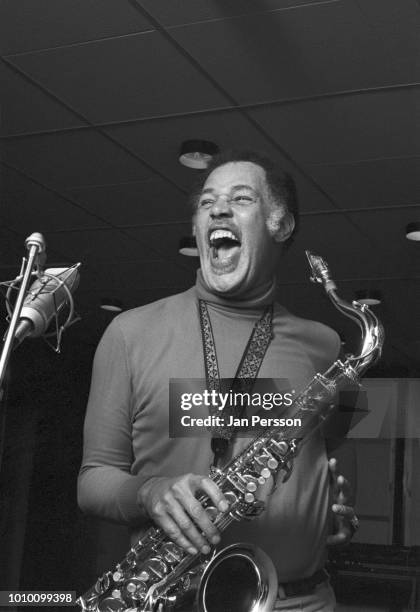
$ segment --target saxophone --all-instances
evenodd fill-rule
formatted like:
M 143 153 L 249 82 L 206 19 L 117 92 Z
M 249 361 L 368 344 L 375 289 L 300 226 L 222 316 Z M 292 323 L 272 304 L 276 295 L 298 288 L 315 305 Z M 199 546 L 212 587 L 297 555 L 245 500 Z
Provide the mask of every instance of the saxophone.
M 208 558 L 200 553 L 190 554 L 171 541 L 160 528 L 153 527 L 131 548 L 123 560 L 111 571 L 106 572 L 77 602 L 82 612 L 162 612 L 196 610 L 200 612 L 220 612 L 225 609 L 234 612 L 267 612 L 272 609 L 278 588 L 276 571 L 269 557 L 261 550 L 245 543 L 233 544 Z M 335 306 L 359 325 L 362 337 L 359 355 L 347 355 L 345 361 L 337 360 L 322 374 L 317 373 L 310 383 L 295 399 L 287 415 L 301 420 L 299 431 L 292 427 L 280 428 L 270 427 L 257 436 L 222 469 L 212 468 L 209 477 L 219 486 L 229 503 L 228 511 L 217 510 L 206 495 L 199 498 L 218 530 L 223 531 L 234 521 L 251 520 L 262 513 L 266 504 L 258 498 L 258 493 L 269 478 L 287 480 L 293 468 L 293 461 L 299 449 L 319 427 L 334 409 L 333 401 L 338 390 L 350 382 L 358 384 L 360 375 L 380 357 L 384 336 L 382 325 L 368 307 L 355 301 L 350 304 L 338 296 L 326 262 L 321 257 L 306 251 L 311 271 L 311 281 L 320 283 Z

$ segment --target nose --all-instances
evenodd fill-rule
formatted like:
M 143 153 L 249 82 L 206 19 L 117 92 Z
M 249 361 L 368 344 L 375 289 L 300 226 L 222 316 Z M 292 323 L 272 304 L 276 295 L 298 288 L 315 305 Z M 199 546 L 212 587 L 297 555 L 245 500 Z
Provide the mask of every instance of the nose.
M 223 217 L 232 217 L 232 211 L 231 202 L 229 196 L 225 195 L 219 195 L 216 199 L 212 206 L 210 211 L 210 215 L 212 218 Z

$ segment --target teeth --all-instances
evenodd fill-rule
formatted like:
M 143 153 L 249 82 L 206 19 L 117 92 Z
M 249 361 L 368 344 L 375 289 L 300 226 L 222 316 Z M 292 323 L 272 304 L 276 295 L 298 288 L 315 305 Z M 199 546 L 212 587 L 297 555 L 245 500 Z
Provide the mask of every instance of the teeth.
M 212 242 L 219 239 L 223 239 L 225 238 L 230 239 L 236 241 L 238 241 L 237 237 L 230 231 L 228 230 L 218 229 L 213 231 L 210 235 L 210 242 Z

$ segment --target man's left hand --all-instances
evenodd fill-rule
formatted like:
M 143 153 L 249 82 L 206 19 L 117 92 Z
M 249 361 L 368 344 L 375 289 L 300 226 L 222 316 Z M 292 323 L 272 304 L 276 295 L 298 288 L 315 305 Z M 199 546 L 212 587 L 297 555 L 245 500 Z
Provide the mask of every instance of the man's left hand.
M 333 486 L 333 498 L 334 502 L 332 506 L 332 510 L 334 514 L 334 533 L 328 536 L 327 541 L 327 545 L 338 545 L 347 543 L 350 541 L 358 527 L 358 521 L 353 506 L 348 504 L 351 494 L 351 489 L 349 483 L 343 476 L 338 474 L 337 460 L 332 457 L 329 461 L 330 474 L 332 478 Z

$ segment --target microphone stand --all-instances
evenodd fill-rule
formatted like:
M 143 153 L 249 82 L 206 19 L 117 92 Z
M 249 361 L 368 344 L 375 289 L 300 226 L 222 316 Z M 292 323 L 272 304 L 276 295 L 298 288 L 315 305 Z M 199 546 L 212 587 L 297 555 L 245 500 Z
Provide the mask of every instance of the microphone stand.
M 3 393 L 3 384 L 11 352 L 13 348 L 13 342 L 20 315 L 29 284 L 36 261 L 39 254 L 45 251 L 45 242 L 43 236 L 39 233 L 33 233 L 25 240 L 25 245 L 28 250 L 28 258 L 23 273 L 23 277 L 5 338 L 0 358 L 0 401 Z

